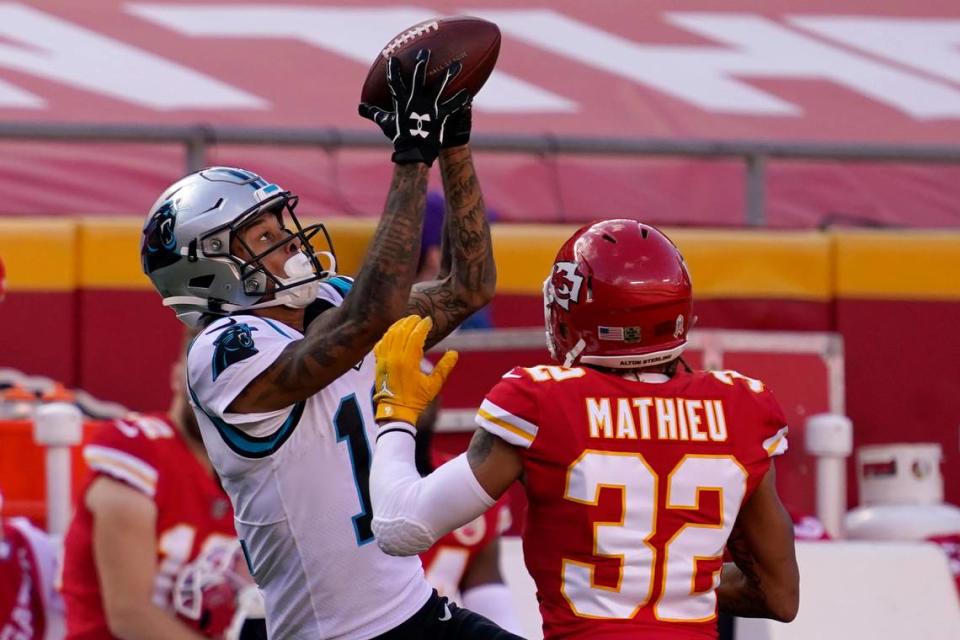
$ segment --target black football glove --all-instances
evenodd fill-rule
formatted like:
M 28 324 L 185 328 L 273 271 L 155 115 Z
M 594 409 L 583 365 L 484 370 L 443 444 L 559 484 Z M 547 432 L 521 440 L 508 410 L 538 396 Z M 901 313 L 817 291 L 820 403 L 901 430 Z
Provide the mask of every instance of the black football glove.
M 393 111 L 388 111 L 363 102 L 359 106 L 360 115 L 375 122 L 394 144 L 393 162 L 401 164 L 422 162 L 430 166 L 437 157 L 442 144 L 448 119 L 467 105 L 472 98 L 465 89 L 443 102 L 438 101 L 446 86 L 460 71 L 461 63 L 454 63 L 447 68 L 442 81 L 431 87 L 425 87 L 426 72 L 430 56 L 429 50 L 422 49 L 417 52 L 416 63 L 409 88 L 401 77 L 399 60 L 391 56 L 387 64 L 387 79 L 393 103 Z
M 469 142 L 472 123 L 472 98 L 461 108 L 450 116 L 447 120 L 443 131 L 441 143 L 441 148 L 445 149 L 465 145 Z

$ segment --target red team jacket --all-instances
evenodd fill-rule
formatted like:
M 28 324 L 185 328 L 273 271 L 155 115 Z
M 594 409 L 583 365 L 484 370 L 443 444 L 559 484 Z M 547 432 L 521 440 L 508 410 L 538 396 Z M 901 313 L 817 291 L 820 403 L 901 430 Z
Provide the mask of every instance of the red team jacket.
M 525 563 L 536 584 L 546 638 L 645 639 L 716 638 L 716 595 L 724 547 L 739 510 L 770 467 L 770 458 L 786 450 L 785 416 L 770 392 L 759 382 L 732 372 L 681 373 L 661 384 L 634 381 L 592 369 L 540 366 L 513 369 L 489 392 L 477 415 L 479 426 L 519 447 L 523 458 L 529 507 L 523 534 Z
M 183 435 L 165 419 L 141 416 L 106 424 L 82 451 L 90 472 L 82 492 L 82 497 L 95 478 L 105 476 L 124 483 L 142 493 L 157 505 L 157 569 L 154 585 L 153 602 L 159 606 L 171 609 L 171 595 L 175 579 L 182 568 L 208 546 L 236 539 L 232 508 L 226 495 L 213 475 L 201 465 L 188 448 Z M 101 639 L 110 637 L 102 603 L 92 549 L 93 535 L 93 519 L 81 496 L 76 504 L 77 510 L 65 540 L 65 554 L 62 590 L 67 609 L 67 637 L 73 639 Z

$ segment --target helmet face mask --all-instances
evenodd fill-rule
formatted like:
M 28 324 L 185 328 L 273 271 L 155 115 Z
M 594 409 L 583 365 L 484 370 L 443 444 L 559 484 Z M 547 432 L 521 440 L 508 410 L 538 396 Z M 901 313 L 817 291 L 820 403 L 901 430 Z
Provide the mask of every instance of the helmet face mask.
M 656 228 L 631 220 L 608 220 L 581 228 L 559 250 L 549 277 L 544 282 L 545 325 L 548 348 L 553 359 L 567 367 L 581 364 L 618 369 L 637 369 L 667 363 L 679 357 L 686 344 L 686 335 L 692 323 L 692 287 L 685 263 L 676 246 Z
M 144 227 L 141 251 L 143 269 L 163 298 L 165 306 L 172 306 L 180 319 L 194 327 L 205 314 L 224 315 L 240 310 L 279 305 L 303 307 L 315 298 L 318 282 L 335 274 L 336 261 L 329 235 L 321 222 L 303 227 L 294 211 L 298 200 L 296 196 L 248 171 L 226 167 L 214 167 L 188 175 L 167 189 L 153 206 Z M 253 251 L 243 237 L 242 230 L 267 214 L 275 214 L 280 227 L 289 234 L 260 252 Z M 297 267 L 293 274 L 290 267 L 277 274 L 264 263 L 274 252 L 284 249 L 291 241 L 299 243 L 299 251 L 291 254 L 286 265 Z M 318 251 L 310 241 L 322 233 L 327 250 Z M 238 244 L 248 255 L 238 256 L 234 252 Z M 326 257 L 330 265 L 324 266 L 321 257 Z
M 292 195 L 283 199 L 279 209 L 275 205 L 256 210 L 229 225 L 202 238 L 200 244 L 205 255 L 212 257 L 224 257 L 236 263 L 240 272 L 245 294 L 252 295 L 277 294 L 335 274 L 336 262 L 331 240 L 325 226 L 320 222 L 303 227 L 294 212 L 299 199 Z M 295 240 L 299 245 L 299 250 L 306 258 L 315 277 L 311 275 L 292 278 L 273 273 L 263 262 L 266 258 Z M 288 235 L 258 253 L 245 241 L 243 232 L 259 218 L 271 214 L 276 216 L 281 229 Z M 330 251 L 317 251 L 312 244 L 312 239 L 321 233 Z M 231 251 L 234 240 L 242 247 L 248 257 L 244 260 Z M 328 269 L 320 261 L 321 256 L 326 256 L 331 263 Z M 292 223 L 297 231 L 291 231 L 286 218 Z

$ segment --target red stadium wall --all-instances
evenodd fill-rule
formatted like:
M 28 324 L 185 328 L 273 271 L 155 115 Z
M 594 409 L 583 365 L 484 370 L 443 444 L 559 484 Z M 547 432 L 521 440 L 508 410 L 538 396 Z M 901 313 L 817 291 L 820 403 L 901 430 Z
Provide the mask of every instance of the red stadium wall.
M 954 360 L 960 349 L 960 235 L 911 232 L 735 232 L 676 230 L 671 232 L 688 259 L 698 298 L 699 327 L 840 332 L 845 340 L 847 412 L 854 421 L 856 444 L 931 440 L 943 444 L 947 500 L 960 504 L 960 468 L 957 418 L 960 414 L 960 369 Z M 140 273 L 137 253 L 139 220 L 86 218 L 73 221 L 52 220 L 40 231 L 35 223 L 0 221 L 0 252 L 7 264 L 9 293 L 0 310 L 0 365 L 54 378 L 142 411 L 163 410 L 169 399 L 169 366 L 181 347 L 182 329 Z M 543 322 L 539 290 L 553 252 L 571 228 L 512 225 L 494 229 L 500 283 L 491 314 L 497 326 L 538 326 Z M 344 273 L 356 271 L 372 228 L 371 223 L 336 220 L 330 224 Z M 516 363 L 511 357 L 482 364 L 452 385 L 447 397 L 458 406 L 481 394 L 497 374 Z M 754 359 L 743 372 L 766 379 L 782 397 L 805 373 L 772 359 L 766 362 Z M 803 483 L 794 496 L 798 506 L 812 511 L 811 469 L 801 454 L 786 462 L 796 473 L 780 476 L 783 483 Z M 794 452 L 802 452 L 802 414 L 785 405 L 794 427 Z M 856 497 L 851 481 L 851 503 Z

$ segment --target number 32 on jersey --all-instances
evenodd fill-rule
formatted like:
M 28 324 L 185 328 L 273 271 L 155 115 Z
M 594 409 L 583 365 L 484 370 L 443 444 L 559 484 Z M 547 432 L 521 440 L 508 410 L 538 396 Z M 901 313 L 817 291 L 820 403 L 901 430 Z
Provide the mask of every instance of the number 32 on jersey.
M 630 619 L 643 607 L 652 605 L 655 617 L 660 620 L 690 622 L 707 621 L 715 616 L 716 598 L 713 589 L 696 590 L 698 561 L 719 561 L 746 491 L 748 473 L 734 457 L 726 455 L 687 455 L 664 477 L 658 477 L 641 454 L 587 450 L 569 467 L 564 498 L 584 505 L 598 505 L 602 488 L 620 489 L 623 508 L 621 522 L 599 522 L 594 525 L 594 556 L 616 558 L 621 565 L 617 587 L 600 586 L 594 582 L 595 564 L 563 559 L 561 589 L 574 613 L 582 617 L 605 619 Z M 718 492 L 720 507 L 719 523 L 684 523 L 660 549 L 650 542 L 657 530 L 659 485 L 662 481 L 666 484 L 665 506 L 669 510 L 699 510 L 701 492 Z M 713 588 L 719 583 L 719 573 L 717 569 L 710 578 Z M 655 589 L 653 578 L 662 575 L 661 589 Z M 703 478 L 711 478 L 712 485 L 701 484 Z M 656 602 L 649 601 L 656 592 Z

